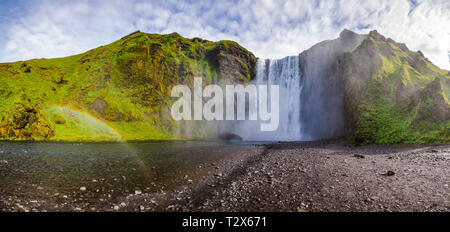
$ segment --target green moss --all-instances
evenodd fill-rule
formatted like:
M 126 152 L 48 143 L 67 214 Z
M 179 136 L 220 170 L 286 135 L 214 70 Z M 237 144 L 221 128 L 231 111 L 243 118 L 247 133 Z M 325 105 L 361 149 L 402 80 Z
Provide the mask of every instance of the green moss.
M 77 141 L 95 141 L 116 140 L 117 136 L 101 126 L 92 124 L 82 118 L 69 115 L 51 109 L 55 106 L 66 107 L 84 112 L 119 133 L 124 140 L 146 140 L 179 139 L 170 132 L 177 124 L 170 117 L 169 106 L 171 102 L 170 93 L 172 86 L 179 84 L 192 85 L 194 76 L 203 76 L 207 83 L 217 81 L 219 70 L 211 55 L 218 46 L 232 46 L 239 47 L 241 53 L 251 54 L 234 42 L 228 41 L 213 42 L 200 39 L 187 39 L 175 33 L 165 35 L 149 34 L 137 32 L 110 44 L 74 56 L 52 59 L 38 59 L 21 62 L 0 64 L 0 112 L 2 116 L 0 123 L 0 138 L 12 140 L 20 139 L 33 140 Z M 31 107 L 37 111 L 38 122 L 28 128 L 14 129 L 14 125 L 21 122 L 23 107 Z M 107 106 L 102 115 L 90 107 L 96 98 L 103 99 Z M 249 79 L 248 75 L 237 78 Z M 21 107 L 14 107 L 18 105 L 25 105 Z
M 358 143 L 365 144 L 432 143 L 446 143 L 450 141 L 449 132 L 450 120 L 441 119 L 437 120 L 428 120 L 439 110 L 446 115 L 446 109 L 450 109 L 447 96 L 449 88 L 448 71 L 441 70 L 428 61 L 419 53 L 403 51 L 391 43 L 370 36 L 355 51 L 342 57 L 340 61 L 344 67 L 343 78 L 345 79 L 346 113 L 351 132 L 350 137 Z M 442 89 L 424 90 L 427 86 L 435 80 L 436 77 L 442 83 Z M 438 106 L 437 99 L 444 99 L 445 103 Z

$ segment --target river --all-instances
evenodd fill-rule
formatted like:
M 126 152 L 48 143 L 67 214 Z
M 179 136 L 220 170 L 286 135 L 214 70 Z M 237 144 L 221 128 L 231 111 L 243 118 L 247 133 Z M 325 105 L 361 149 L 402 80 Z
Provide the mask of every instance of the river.
M 151 193 L 161 191 L 166 191 L 195 180 L 205 175 L 213 167 L 215 162 L 233 157 L 238 151 L 255 146 L 254 143 L 232 142 L 184 141 L 167 141 L 163 142 L 106 143 L 55 143 L 33 142 L 0 142 L 0 196 L 5 197 L 18 197 L 25 201 L 36 199 L 48 201 L 61 201 L 65 198 L 88 204 L 102 202 L 106 202 L 131 194 Z

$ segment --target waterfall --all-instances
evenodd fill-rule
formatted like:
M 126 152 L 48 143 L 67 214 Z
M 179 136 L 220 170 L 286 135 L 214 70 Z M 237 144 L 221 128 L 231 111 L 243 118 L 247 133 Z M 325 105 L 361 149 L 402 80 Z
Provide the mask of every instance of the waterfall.
M 344 113 L 344 81 L 338 73 L 337 62 L 340 56 L 347 52 L 353 51 L 367 36 L 344 30 L 337 39 L 324 41 L 315 45 L 298 56 L 289 56 L 282 59 L 274 59 L 258 60 L 256 73 L 256 77 L 250 84 L 263 85 L 279 85 L 279 126 L 277 130 L 269 132 L 262 132 L 259 128 L 261 121 L 253 121 L 247 120 L 233 123 L 231 127 L 227 126 L 227 131 L 241 136 L 244 140 L 263 141 L 304 141 L 342 137 L 346 133 Z
M 277 140 L 288 141 L 305 140 L 301 133 L 301 128 L 300 107 L 301 103 L 300 98 L 302 87 L 300 77 L 299 60 L 299 56 L 289 56 L 282 59 L 274 59 L 258 60 L 255 80 L 250 84 L 263 85 L 267 84 L 270 88 L 271 85 L 279 85 L 280 103 L 279 126 L 277 130 L 269 132 L 262 132 L 258 129 L 262 121 L 250 121 L 238 122 L 234 132 L 239 135 L 245 140 L 252 140 L 256 141 L 265 140 Z M 270 97 L 268 102 L 271 102 Z

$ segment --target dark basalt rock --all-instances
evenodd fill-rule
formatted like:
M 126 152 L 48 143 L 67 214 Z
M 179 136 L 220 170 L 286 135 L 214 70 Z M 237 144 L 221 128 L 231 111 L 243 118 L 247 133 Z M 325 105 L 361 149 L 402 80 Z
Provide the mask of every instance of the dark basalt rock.
M 386 39 L 383 35 L 379 34 L 377 30 L 374 30 L 369 33 L 369 37 L 373 37 L 376 40 L 382 41 L 386 41 Z
M 218 137 L 219 140 L 234 141 L 240 141 L 244 140 L 238 135 L 231 133 L 222 133 L 224 134 L 220 134 Z
M 339 77 L 340 59 L 345 53 L 351 52 L 362 43 L 367 36 L 357 34 L 348 30 L 343 30 L 337 39 L 320 42 L 309 49 L 302 52 L 299 56 L 300 76 L 300 80 L 303 84 L 303 88 L 300 98 L 303 102 L 312 104 L 301 104 L 300 106 L 302 129 L 301 127 L 302 134 L 313 140 L 328 138 L 337 138 L 345 135 L 344 106 L 344 91 L 343 81 L 347 79 Z
M 430 82 L 419 94 L 419 109 L 417 115 L 412 124 L 415 125 L 422 121 L 426 121 L 434 123 L 441 123 L 450 120 L 450 106 L 445 100 L 441 82 L 439 78 L 435 78 L 434 81 Z
M 96 98 L 93 103 L 90 104 L 89 109 L 89 110 L 93 110 L 97 112 L 101 117 L 103 117 L 105 112 L 108 107 L 108 105 L 103 99 L 97 98 Z
M 257 58 L 251 53 L 246 51 L 238 45 L 233 42 L 229 41 L 224 41 L 223 44 L 218 45 L 214 50 L 208 51 L 206 56 L 208 61 L 209 61 L 215 65 L 219 71 L 219 79 L 223 80 L 229 78 L 233 80 L 242 80 L 242 77 L 246 77 L 249 79 L 253 79 L 255 75 L 255 69 Z
M 20 139 L 32 140 L 37 138 L 44 139 L 49 138 L 53 136 L 53 129 L 49 123 L 47 119 L 40 110 L 38 106 L 26 106 L 20 103 L 17 103 L 12 110 L 14 112 L 12 120 L 9 124 L 0 123 L 0 137 L 14 137 Z M 6 121 L 4 117 L 2 117 L 2 121 Z

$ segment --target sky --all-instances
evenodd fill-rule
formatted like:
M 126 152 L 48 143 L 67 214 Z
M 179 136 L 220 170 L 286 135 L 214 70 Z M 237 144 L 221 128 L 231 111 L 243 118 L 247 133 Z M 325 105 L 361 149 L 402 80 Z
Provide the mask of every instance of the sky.
M 74 55 L 112 42 L 132 32 L 138 30 L 149 33 L 168 33 L 177 32 L 187 38 L 198 37 L 214 41 L 223 40 L 234 40 L 261 58 L 280 58 L 290 55 L 297 55 L 320 41 L 337 38 L 340 32 L 345 28 L 360 33 L 367 33 L 371 30 L 376 30 L 380 33 L 397 41 L 405 43 L 412 51 L 421 50 L 433 63 L 442 68 L 450 70 L 450 1 L 446 0 L 322 0 L 294 0 L 290 1 L 250 0 L 234 1 L 228 0 L 204 1 L 200 0 L 184 1 L 103 0 L 0 0 L 0 62 L 10 62 L 35 58 L 48 58 Z

